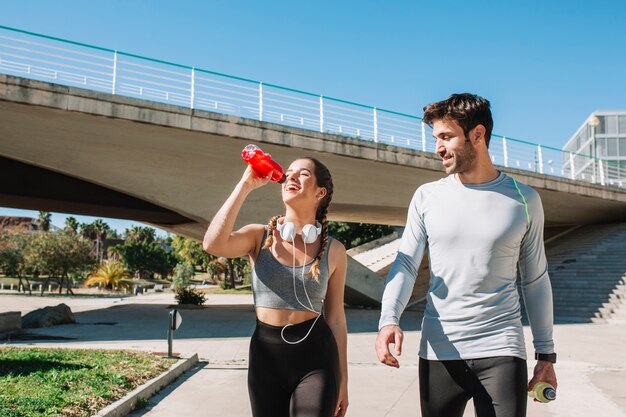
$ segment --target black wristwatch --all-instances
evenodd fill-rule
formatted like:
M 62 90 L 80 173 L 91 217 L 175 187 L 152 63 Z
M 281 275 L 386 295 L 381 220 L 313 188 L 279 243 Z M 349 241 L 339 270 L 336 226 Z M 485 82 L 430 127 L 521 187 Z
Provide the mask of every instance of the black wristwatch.
M 556 363 L 557 355 L 556 353 L 544 354 L 546 353 L 537 353 L 536 351 L 535 356 L 535 360 L 547 361 L 552 363 Z

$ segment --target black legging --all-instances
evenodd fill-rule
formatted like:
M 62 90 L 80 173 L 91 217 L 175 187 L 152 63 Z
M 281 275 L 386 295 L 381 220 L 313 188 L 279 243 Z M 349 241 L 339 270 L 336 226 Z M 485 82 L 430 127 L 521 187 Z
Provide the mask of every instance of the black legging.
M 324 318 L 320 317 L 306 339 L 300 343 L 293 345 L 284 342 L 281 336 L 281 327 L 271 326 L 258 321 L 255 331 L 251 339 L 249 358 L 248 387 L 253 417 L 332 417 L 338 400 L 339 382 L 339 361 L 337 345 L 333 335 Z M 304 337 L 313 323 L 314 319 L 287 328 L 284 333 L 285 339 L 289 341 L 297 341 Z
M 423 417 L 462 417 L 464 410 L 469 399 L 473 398 L 474 405 L 477 417 L 526 417 L 527 399 L 527 372 L 526 361 L 520 358 L 501 356 L 497 357 L 467 360 L 435 361 L 420 358 L 419 367 L 420 401 Z

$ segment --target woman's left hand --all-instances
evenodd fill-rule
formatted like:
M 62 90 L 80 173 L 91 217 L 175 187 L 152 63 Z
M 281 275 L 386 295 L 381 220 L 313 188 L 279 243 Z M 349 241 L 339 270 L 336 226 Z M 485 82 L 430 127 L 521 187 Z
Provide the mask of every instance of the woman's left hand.
M 342 384 L 340 389 L 339 396 L 337 404 L 334 415 L 336 417 L 343 417 L 346 415 L 346 411 L 348 406 L 348 393 L 346 384 Z

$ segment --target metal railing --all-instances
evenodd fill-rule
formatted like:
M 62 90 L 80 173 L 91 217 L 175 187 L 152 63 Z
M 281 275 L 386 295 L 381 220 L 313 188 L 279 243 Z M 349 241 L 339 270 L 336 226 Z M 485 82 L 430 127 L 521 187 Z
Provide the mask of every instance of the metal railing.
M 435 142 L 430 136 L 430 129 L 419 117 L 243 78 L 150 58 L 11 28 L 0 25 L 0 72 L 8 74 L 126 96 L 233 115 L 323 132 L 330 133 L 434 153 Z M 609 186 L 626 187 L 626 167 L 601 160 L 595 160 L 587 156 L 493 134 L 489 150 L 493 161 L 497 165 Z

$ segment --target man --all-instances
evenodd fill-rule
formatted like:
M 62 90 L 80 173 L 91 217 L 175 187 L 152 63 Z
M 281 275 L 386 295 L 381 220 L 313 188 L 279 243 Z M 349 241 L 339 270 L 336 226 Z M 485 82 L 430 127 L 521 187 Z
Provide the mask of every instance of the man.
M 376 349 L 379 360 L 388 366 L 399 367 L 399 362 L 389 350 L 389 344 L 395 344 L 395 355 L 400 355 L 403 337 L 399 319 L 410 297 L 420 262 L 427 247 L 429 255 L 430 281 L 422 327 L 419 367 L 420 401 L 423 417 L 462 417 L 467 401 L 472 398 L 478 416 L 521 417 L 526 415 L 527 392 L 540 380 L 557 386 L 553 364 L 556 360 L 552 335 L 553 315 L 551 290 L 543 241 L 543 211 L 538 192 L 495 169 L 488 154 L 488 147 L 493 124 L 489 101 L 470 94 L 453 94 L 446 100 L 424 107 L 424 122 L 431 126 L 436 140 L 436 153 L 442 158 L 447 177 L 418 187 L 409 206 L 407 223 L 396 259 L 388 276 L 384 293 Z M 527 365 L 516 279 L 518 273 L 532 332 L 537 362 L 532 380 L 527 384 Z

